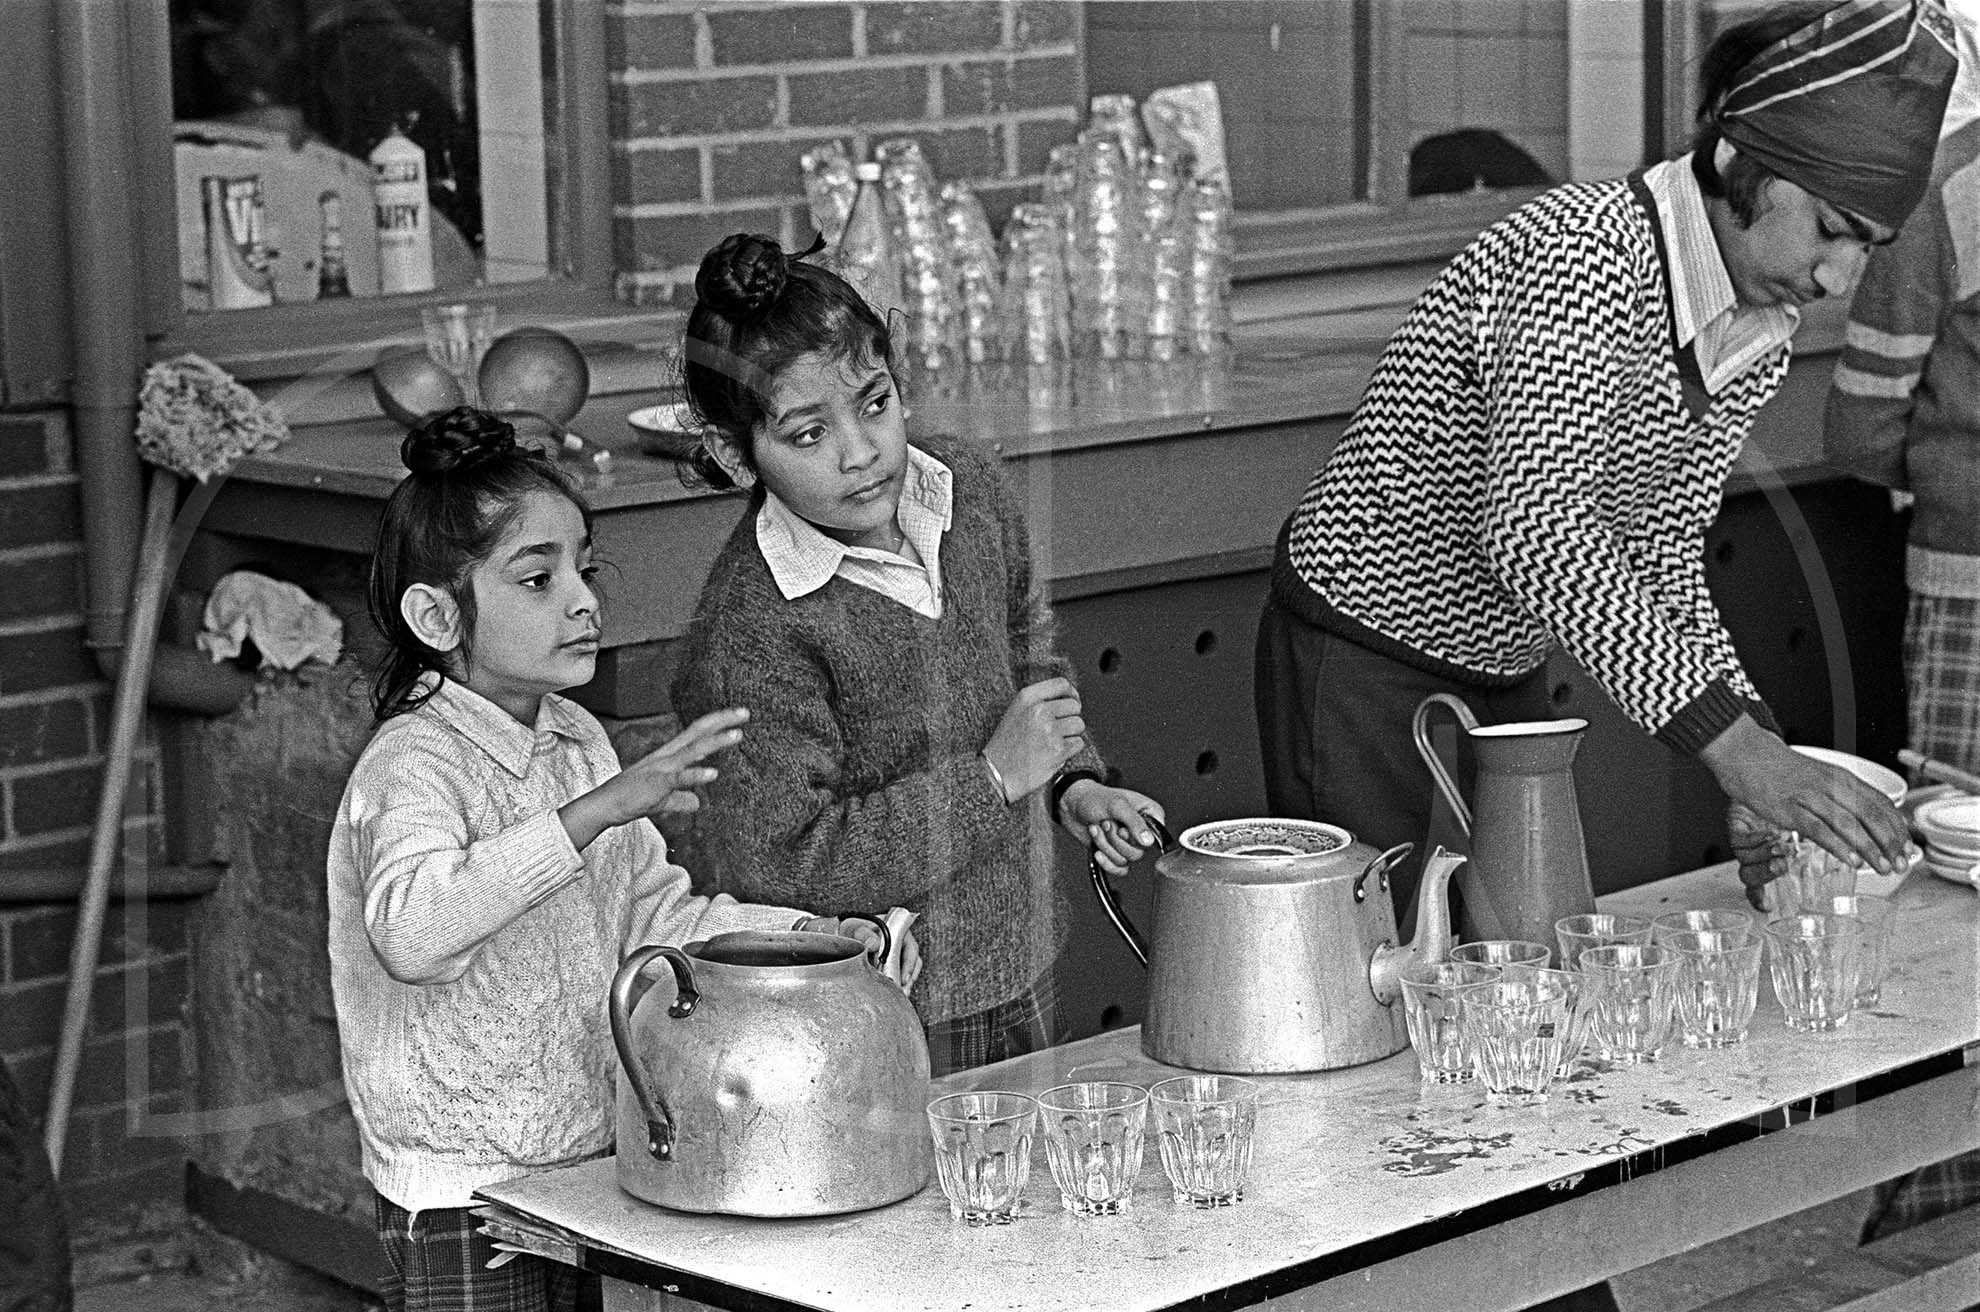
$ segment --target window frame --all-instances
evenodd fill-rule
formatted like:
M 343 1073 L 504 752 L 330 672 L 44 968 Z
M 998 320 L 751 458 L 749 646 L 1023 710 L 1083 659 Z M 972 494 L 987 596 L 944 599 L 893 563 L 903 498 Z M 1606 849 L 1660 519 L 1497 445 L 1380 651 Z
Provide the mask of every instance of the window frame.
M 350 300 L 333 305 L 311 302 L 223 312 L 187 312 L 181 301 L 177 223 L 150 223 L 140 234 L 148 347 L 156 359 L 192 350 L 220 362 L 244 382 L 295 378 L 364 344 L 418 333 L 420 307 L 471 298 L 498 306 L 505 321 L 600 321 L 638 316 L 642 312 L 617 300 L 613 289 L 607 59 L 604 10 L 595 0 L 544 0 L 556 53 L 550 102 L 561 132 L 548 172 L 559 181 L 552 227 L 569 235 L 561 271 L 547 278 Z M 132 47 L 134 95 L 138 106 L 138 185 L 148 214 L 176 213 L 171 101 L 169 16 L 165 0 L 153 0 L 142 9 Z

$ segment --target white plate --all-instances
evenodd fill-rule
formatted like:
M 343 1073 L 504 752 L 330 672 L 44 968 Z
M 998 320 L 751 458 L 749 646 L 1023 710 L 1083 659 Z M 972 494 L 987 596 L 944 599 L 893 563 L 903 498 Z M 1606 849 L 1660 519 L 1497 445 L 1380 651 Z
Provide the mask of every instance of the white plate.
M 1894 771 L 1861 757 L 1827 748 L 1796 745 L 1793 750 L 1808 757 L 1846 770 L 1883 794 L 1895 805 L 1903 802 L 1907 789 L 1904 779 Z
M 1967 845 L 1980 846 L 1980 797 L 1956 793 L 1921 803 L 1915 813 L 1915 822 L 1929 834 L 1943 838 L 1947 845 Z
M 1926 870 L 1938 877 L 1954 883 L 1980 888 L 1980 881 L 1975 878 L 1970 864 L 1945 865 L 1928 856 L 1924 864 Z

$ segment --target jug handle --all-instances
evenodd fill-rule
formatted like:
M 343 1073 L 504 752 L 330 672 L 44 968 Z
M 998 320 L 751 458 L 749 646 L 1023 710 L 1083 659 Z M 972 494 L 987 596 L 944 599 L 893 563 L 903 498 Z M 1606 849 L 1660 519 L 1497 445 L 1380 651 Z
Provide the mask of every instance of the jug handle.
M 1417 706 L 1412 719 L 1412 732 L 1417 751 L 1429 770 L 1440 792 L 1451 807 L 1468 838 L 1472 832 L 1472 815 L 1456 784 L 1428 738 L 1428 715 L 1433 706 L 1441 704 L 1451 710 L 1461 726 L 1468 732 L 1479 727 L 1478 722 L 1466 704 L 1455 696 L 1442 692 L 1429 694 Z
M 1352 891 L 1354 902 L 1359 903 L 1365 900 L 1367 893 L 1365 886 L 1371 874 L 1378 877 L 1378 891 L 1387 894 L 1390 871 L 1411 853 L 1414 847 L 1414 842 L 1404 842 L 1391 848 L 1372 859 L 1355 881 Z
M 868 950 L 865 957 L 878 970 L 889 957 L 893 944 L 892 932 L 882 918 L 867 912 L 840 912 L 837 917 L 840 921 L 856 919 L 865 921 L 877 927 L 881 937 L 881 943 L 877 950 Z
M 1146 967 L 1149 959 L 1146 941 L 1130 920 L 1096 858 L 1089 855 L 1089 873 L 1095 891 L 1103 910 L 1141 964 Z M 1164 824 L 1153 816 L 1144 813 L 1144 817 L 1157 836 L 1161 851 L 1166 852 L 1175 849 L 1175 841 Z
M 678 996 L 668 1009 L 668 1015 L 679 1020 L 692 1014 L 699 1000 L 688 958 L 679 948 L 650 944 L 634 951 L 623 961 L 613 979 L 609 997 L 609 1014 L 613 1039 L 622 1066 L 648 1125 L 648 1149 L 657 1160 L 671 1160 L 676 1131 L 674 1119 L 661 1090 L 650 1087 L 644 1066 L 637 1061 L 631 1041 L 630 1012 L 649 987 L 639 981 L 643 970 L 656 957 L 665 956 L 674 970 Z

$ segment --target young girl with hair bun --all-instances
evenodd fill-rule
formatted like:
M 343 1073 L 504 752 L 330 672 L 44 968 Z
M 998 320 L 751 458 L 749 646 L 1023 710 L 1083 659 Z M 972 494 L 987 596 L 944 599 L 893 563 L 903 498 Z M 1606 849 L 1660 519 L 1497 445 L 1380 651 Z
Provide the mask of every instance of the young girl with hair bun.
M 761 237 L 736 234 L 702 260 L 684 348 L 684 393 L 705 434 L 694 467 L 712 485 L 750 489 L 749 506 L 722 548 L 701 595 L 672 695 L 683 718 L 734 705 L 751 710 L 751 732 L 707 789 L 691 835 L 696 876 L 733 895 L 829 907 L 898 904 L 917 912 L 926 967 L 914 992 L 938 1073 L 1021 1054 L 1063 1038 L 1052 1018 L 1052 969 L 1068 925 L 1052 861 L 1051 822 L 1058 821 L 1115 874 L 1153 843 L 1163 808 L 1141 793 L 1106 785 L 1066 663 L 1054 650 L 1052 615 L 1033 574 L 1025 521 L 994 456 L 963 440 L 907 437 L 889 328 L 846 281 Z
M 689 788 L 717 777 L 701 760 L 738 742 L 747 712 L 722 708 L 703 716 L 665 746 L 622 770 L 600 723 L 558 692 L 591 680 L 601 633 L 589 508 L 551 458 L 517 443 L 509 423 L 464 407 L 431 417 L 407 435 L 401 453 L 409 471 L 384 508 L 370 575 L 370 610 L 388 645 L 373 691 L 379 728 L 354 767 L 335 820 L 328 857 L 329 947 L 345 1082 L 360 1131 L 363 1169 L 375 1188 L 387 1307 L 425 1312 L 456 1308 L 576 1307 L 581 1274 L 563 1264 L 526 1256 L 488 1270 L 494 1252 L 469 1210 L 476 1188 L 604 1154 L 611 1148 L 615 1059 L 603 1001 L 622 955 L 644 942 L 678 943 L 736 929 L 841 929 L 793 908 L 695 896 L 647 815 L 695 805 Z M 845 932 L 877 946 L 878 933 L 848 926 Z

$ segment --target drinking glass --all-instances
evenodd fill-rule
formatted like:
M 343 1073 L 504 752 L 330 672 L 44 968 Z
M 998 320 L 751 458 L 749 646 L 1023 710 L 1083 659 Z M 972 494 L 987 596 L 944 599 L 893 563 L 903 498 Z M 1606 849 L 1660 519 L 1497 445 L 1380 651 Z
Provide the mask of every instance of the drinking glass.
M 1663 930 L 1662 945 L 1676 955 L 1675 1012 L 1683 1045 L 1694 1048 L 1720 1048 L 1745 1040 L 1756 1004 L 1763 939 L 1738 926 L 1724 929 Z
M 1407 1030 L 1417 1057 L 1422 1080 L 1435 1083 L 1461 1082 L 1473 1078 L 1472 1060 L 1461 1022 L 1459 1002 L 1466 990 L 1495 981 L 1501 976 L 1500 968 L 1467 962 L 1415 963 L 1400 972 Z
M 1753 935 L 1755 918 L 1744 911 L 1725 909 L 1697 909 L 1664 913 L 1652 919 L 1651 942 L 1662 942 L 1693 932 L 1716 932 L 1742 939 Z
M 1554 924 L 1562 964 L 1570 969 L 1579 967 L 1581 951 L 1589 948 L 1617 944 L 1643 944 L 1651 941 L 1651 923 L 1638 917 L 1606 913 L 1589 913 L 1560 917 Z
M 1500 1105 L 1529 1105 L 1544 1101 L 1559 1068 L 1569 1009 L 1566 988 L 1558 981 L 1536 973 L 1512 975 L 1466 990 L 1460 1004 L 1463 1022 L 1479 1080 L 1484 1084 L 1488 1101 Z
M 1062 1084 L 1038 1094 L 1041 1126 L 1049 1163 L 1064 1209 L 1078 1216 L 1114 1215 L 1127 1210 L 1143 1157 L 1143 1139 L 1150 1094 L 1140 1086 L 1123 1082 L 1097 1081 Z
M 1859 987 L 1864 936 L 1862 921 L 1855 916 L 1831 913 L 1801 913 L 1770 921 L 1765 928 L 1770 975 L 1790 1029 L 1807 1032 L 1829 1031 L 1846 1023 Z
M 1783 918 L 1802 912 L 1821 913 L 1831 897 L 1854 894 L 1859 870 L 1854 863 L 1836 858 L 1812 841 L 1796 836 L 1788 853 L 1786 873 L 1767 884 L 1763 895 L 1772 915 Z
M 1654 1061 L 1667 1039 L 1673 1017 L 1675 957 L 1669 950 L 1657 944 L 1614 944 L 1583 949 L 1579 964 L 1588 978 L 1591 1000 L 1588 1034 L 1600 1057 L 1627 1065 Z
M 1535 941 L 1508 939 L 1485 939 L 1458 944 L 1450 949 L 1449 958 L 1453 961 L 1500 967 L 1517 964 L 1523 965 L 1546 966 L 1550 963 L 1552 952 L 1547 945 Z
M 1560 1033 L 1561 1049 L 1555 1074 L 1557 1078 L 1565 1078 L 1570 1074 L 1585 1045 L 1587 1020 L 1590 1001 L 1586 978 L 1580 971 L 1527 965 L 1504 967 L 1504 977 L 1510 979 L 1537 977 L 1558 983 L 1566 996 L 1567 1006 L 1565 1024 Z
M 1150 1087 L 1149 1096 L 1155 1118 L 1159 1153 L 1176 1201 L 1200 1208 L 1227 1206 L 1241 1201 L 1251 1161 L 1259 1088 L 1255 1081 L 1232 1075 L 1203 1075 L 1168 1078 Z
M 939 1179 L 953 1217 L 971 1226 L 1011 1223 L 1029 1176 L 1038 1104 L 1030 1097 L 1016 1092 L 986 1091 L 949 1094 L 929 1102 L 927 1113 L 934 1144 Z
M 496 305 L 458 303 L 423 307 L 421 315 L 428 355 L 457 380 L 467 404 L 479 406 L 481 402 L 477 372 L 493 336 L 497 313 Z
M 1827 905 L 1816 909 L 1838 914 L 1854 915 L 1862 922 L 1864 935 L 1855 1004 L 1857 1008 L 1873 1006 L 1880 1001 L 1882 983 L 1887 965 L 1896 909 L 1886 898 L 1865 894 L 1831 895 Z

